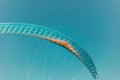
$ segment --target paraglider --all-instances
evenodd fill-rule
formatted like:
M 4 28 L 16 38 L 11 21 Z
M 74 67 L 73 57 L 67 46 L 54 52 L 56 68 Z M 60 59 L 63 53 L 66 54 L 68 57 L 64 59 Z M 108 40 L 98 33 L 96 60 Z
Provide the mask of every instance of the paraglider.
M 25 35 L 34 36 L 38 38 L 39 38 L 50 41 L 59 45 L 62 46 L 67 49 L 71 52 L 84 64 L 95 79 L 98 77 L 96 69 L 94 64 L 91 58 L 84 49 L 80 48 L 79 45 L 78 45 L 72 40 L 63 34 L 55 30 L 45 27 L 38 25 L 31 24 L 21 23 L 0 23 L 0 34 L 21 34 Z

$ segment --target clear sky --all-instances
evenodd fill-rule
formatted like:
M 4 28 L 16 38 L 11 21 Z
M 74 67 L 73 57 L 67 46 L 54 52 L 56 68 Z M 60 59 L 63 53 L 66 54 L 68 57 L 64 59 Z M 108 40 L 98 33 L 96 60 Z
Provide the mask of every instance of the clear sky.
M 96 66 L 99 75 L 99 79 L 97 80 L 120 80 L 120 70 L 119 72 L 120 64 L 120 9 L 120 1 L 118 0 L 62 0 L 0 0 L 0 22 L 21 22 L 28 23 L 37 24 L 51 28 L 52 28 L 65 34 L 69 36 L 70 37 L 89 53 L 93 60 Z M 25 36 L 19 35 L 0 35 L 0 80 L 94 80 L 91 76 L 87 69 L 83 66 L 80 61 L 75 58 L 70 52 L 63 48 L 50 42 L 39 39 L 32 37 Z

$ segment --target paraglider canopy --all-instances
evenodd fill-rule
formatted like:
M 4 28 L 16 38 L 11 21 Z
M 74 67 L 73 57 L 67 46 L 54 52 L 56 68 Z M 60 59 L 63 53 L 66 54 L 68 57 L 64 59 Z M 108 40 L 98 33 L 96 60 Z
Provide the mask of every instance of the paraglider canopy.
M 0 23 L 0 34 L 21 34 L 25 35 L 34 36 L 38 38 L 39 38 L 50 41 L 51 42 L 55 43 L 61 46 L 62 46 L 67 49 L 77 57 L 88 69 L 92 75 L 95 79 L 98 78 L 97 72 L 94 64 L 91 58 L 88 54 L 88 53 L 72 40 L 68 37 L 61 33 L 55 30 L 45 27 L 38 25 L 30 24 L 20 23 L 16 23 L 12 22 L 14 23 Z

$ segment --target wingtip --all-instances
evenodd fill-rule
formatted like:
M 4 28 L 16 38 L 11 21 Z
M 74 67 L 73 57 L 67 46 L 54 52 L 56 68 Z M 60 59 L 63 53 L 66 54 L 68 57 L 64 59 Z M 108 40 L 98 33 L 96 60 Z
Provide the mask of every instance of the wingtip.
M 99 78 L 97 74 L 95 77 L 95 79 L 98 79 Z

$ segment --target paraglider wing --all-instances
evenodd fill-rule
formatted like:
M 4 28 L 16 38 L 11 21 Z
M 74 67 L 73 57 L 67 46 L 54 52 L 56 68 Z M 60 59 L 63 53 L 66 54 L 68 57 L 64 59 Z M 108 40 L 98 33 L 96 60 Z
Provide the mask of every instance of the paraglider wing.
M 0 34 L 21 34 L 25 35 L 34 36 L 38 38 L 41 38 L 55 43 L 62 46 L 67 49 L 75 55 L 88 69 L 94 78 L 96 79 L 98 76 L 97 77 L 97 72 L 93 62 L 91 58 L 84 49 L 80 48 L 76 43 L 69 38 L 63 34 L 59 32 L 49 28 L 37 25 L 32 24 L 20 23 L 0 23 Z

